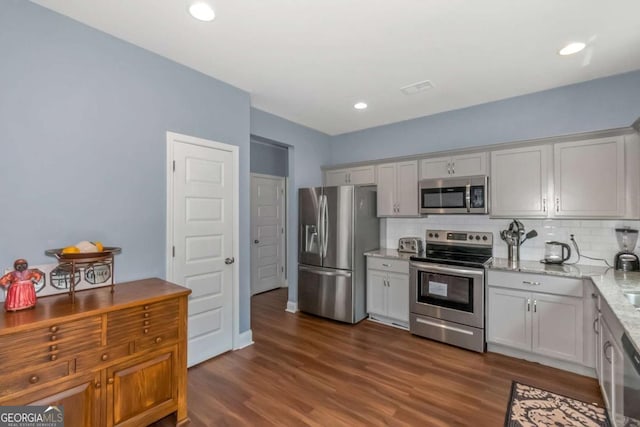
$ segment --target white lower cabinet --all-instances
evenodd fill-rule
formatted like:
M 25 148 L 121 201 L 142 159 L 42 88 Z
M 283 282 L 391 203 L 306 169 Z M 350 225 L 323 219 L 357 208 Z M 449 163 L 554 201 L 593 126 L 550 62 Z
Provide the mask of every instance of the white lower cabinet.
M 487 302 L 487 342 L 561 360 L 582 364 L 584 331 L 583 324 L 583 298 L 575 295 L 573 279 L 564 286 L 554 287 L 554 291 L 566 291 L 570 295 L 558 295 L 522 289 L 525 284 L 533 289 L 546 289 L 551 288 L 541 281 L 548 280 L 558 281 L 563 279 L 556 278 L 550 279 L 544 276 L 508 274 L 502 277 L 499 272 L 490 272 Z M 513 280 L 513 288 L 505 287 L 509 285 L 504 279 Z M 502 286 L 492 286 L 492 278 Z
M 372 319 L 408 328 L 409 316 L 409 270 L 408 261 L 391 259 L 368 257 L 367 282 L 367 312 Z
M 621 346 L 622 328 L 617 319 L 605 302 L 601 301 L 600 327 L 599 332 L 600 337 L 599 342 L 599 351 L 601 359 L 601 369 L 598 376 L 603 395 L 609 414 L 614 426 L 622 427 L 624 424 L 623 406 L 624 368 L 624 354 Z

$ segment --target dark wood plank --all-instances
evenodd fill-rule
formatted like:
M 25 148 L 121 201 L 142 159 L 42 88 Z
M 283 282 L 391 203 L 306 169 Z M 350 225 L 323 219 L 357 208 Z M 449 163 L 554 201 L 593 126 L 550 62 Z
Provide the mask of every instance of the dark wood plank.
M 368 321 L 348 325 L 300 313 L 294 314 L 285 312 L 287 289 L 280 289 L 255 296 L 252 300 L 251 322 L 255 344 L 242 350 L 227 353 L 190 369 L 189 374 L 188 412 L 193 426 L 262 425 L 357 426 L 413 425 L 434 426 L 496 426 L 503 424 L 512 379 L 599 405 L 603 404 L 596 380 L 555 369 L 493 353 L 479 354 L 414 336 L 405 331 Z M 156 426 L 169 425 L 169 419 L 165 419 Z

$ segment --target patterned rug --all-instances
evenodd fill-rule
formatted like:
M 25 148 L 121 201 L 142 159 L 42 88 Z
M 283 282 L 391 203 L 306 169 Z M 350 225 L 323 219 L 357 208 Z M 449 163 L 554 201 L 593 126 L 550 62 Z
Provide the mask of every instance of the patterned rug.
M 513 381 L 509 406 L 504 427 L 544 427 L 549 426 L 558 427 L 562 426 L 591 427 L 610 427 L 610 423 L 605 409 L 590 403 L 584 402 L 561 395 Z

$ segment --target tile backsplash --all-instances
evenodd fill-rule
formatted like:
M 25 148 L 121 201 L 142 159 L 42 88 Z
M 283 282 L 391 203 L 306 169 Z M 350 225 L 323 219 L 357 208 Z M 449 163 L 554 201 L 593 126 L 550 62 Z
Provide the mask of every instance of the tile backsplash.
M 568 243 L 572 250 L 572 256 L 569 262 L 573 262 L 578 258 L 569 239 L 572 233 L 582 255 L 580 264 L 605 266 L 603 262 L 587 259 L 584 255 L 595 258 L 605 258 L 611 265 L 615 255 L 619 250 L 615 232 L 615 228 L 627 226 L 636 229 L 640 228 L 640 220 L 591 220 L 519 219 L 525 227 L 525 232 L 535 229 L 539 235 L 523 243 L 520 250 L 520 259 L 525 260 L 541 260 L 544 256 L 544 242 L 553 240 Z M 391 218 L 381 219 L 380 242 L 381 247 L 396 248 L 400 237 L 415 236 L 425 239 L 425 229 L 437 229 L 459 231 L 473 231 L 492 232 L 494 240 L 494 256 L 507 258 L 507 245 L 500 237 L 500 231 L 508 228 L 512 219 L 492 219 L 484 215 L 433 215 L 425 218 Z

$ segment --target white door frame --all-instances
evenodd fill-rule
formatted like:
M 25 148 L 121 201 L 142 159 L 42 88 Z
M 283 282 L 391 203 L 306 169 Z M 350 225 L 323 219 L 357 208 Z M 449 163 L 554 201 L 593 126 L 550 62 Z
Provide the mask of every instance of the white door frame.
M 288 178 L 274 175 L 255 173 L 250 173 L 250 181 L 251 189 L 253 189 L 253 177 L 259 178 L 283 180 L 283 184 L 284 193 L 282 198 L 282 202 L 284 206 L 282 211 L 281 226 L 284 231 L 281 235 L 280 243 L 282 248 L 283 264 L 283 287 L 288 287 L 288 276 L 287 272 L 288 264 L 287 256 L 288 252 L 287 247 L 287 239 L 286 237 L 288 233 L 287 209 L 288 205 Z M 250 220 L 251 232 L 251 256 L 250 269 L 253 274 L 254 252 L 254 246 L 253 241 L 255 237 L 253 235 L 254 229 L 253 206 L 251 206 L 251 216 Z M 250 293 L 253 297 L 253 276 L 251 274 L 250 283 Z M 253 194 L 252 192 L 250 203 L 253 203 Z
M 247 331 L 249 337 L 243 337 L 239 332 L 239 262 L 239 215 L 239 147 L 232 145 L 167 131 L 167 154 L 166 175 L 167 179 L 166 186 L 167 191 L 166 220 L 166 261 L 165 268 L 167 281 L 174 281 L 173 272 L 173 189 L 174 178 L 173 169 L 173 144 L 177 142 L 184 143 L 231 152 L 233 157 L 234 177 L 233 193 L 234 197 L 232 208 L 233 212 L 232 218 L 233 256 L 236 261 L 232 266 L 233 270 L 232 297 L 233 301 L 232 308 L 232 348 L 235 350 L 251 344 L 251 330 Z

